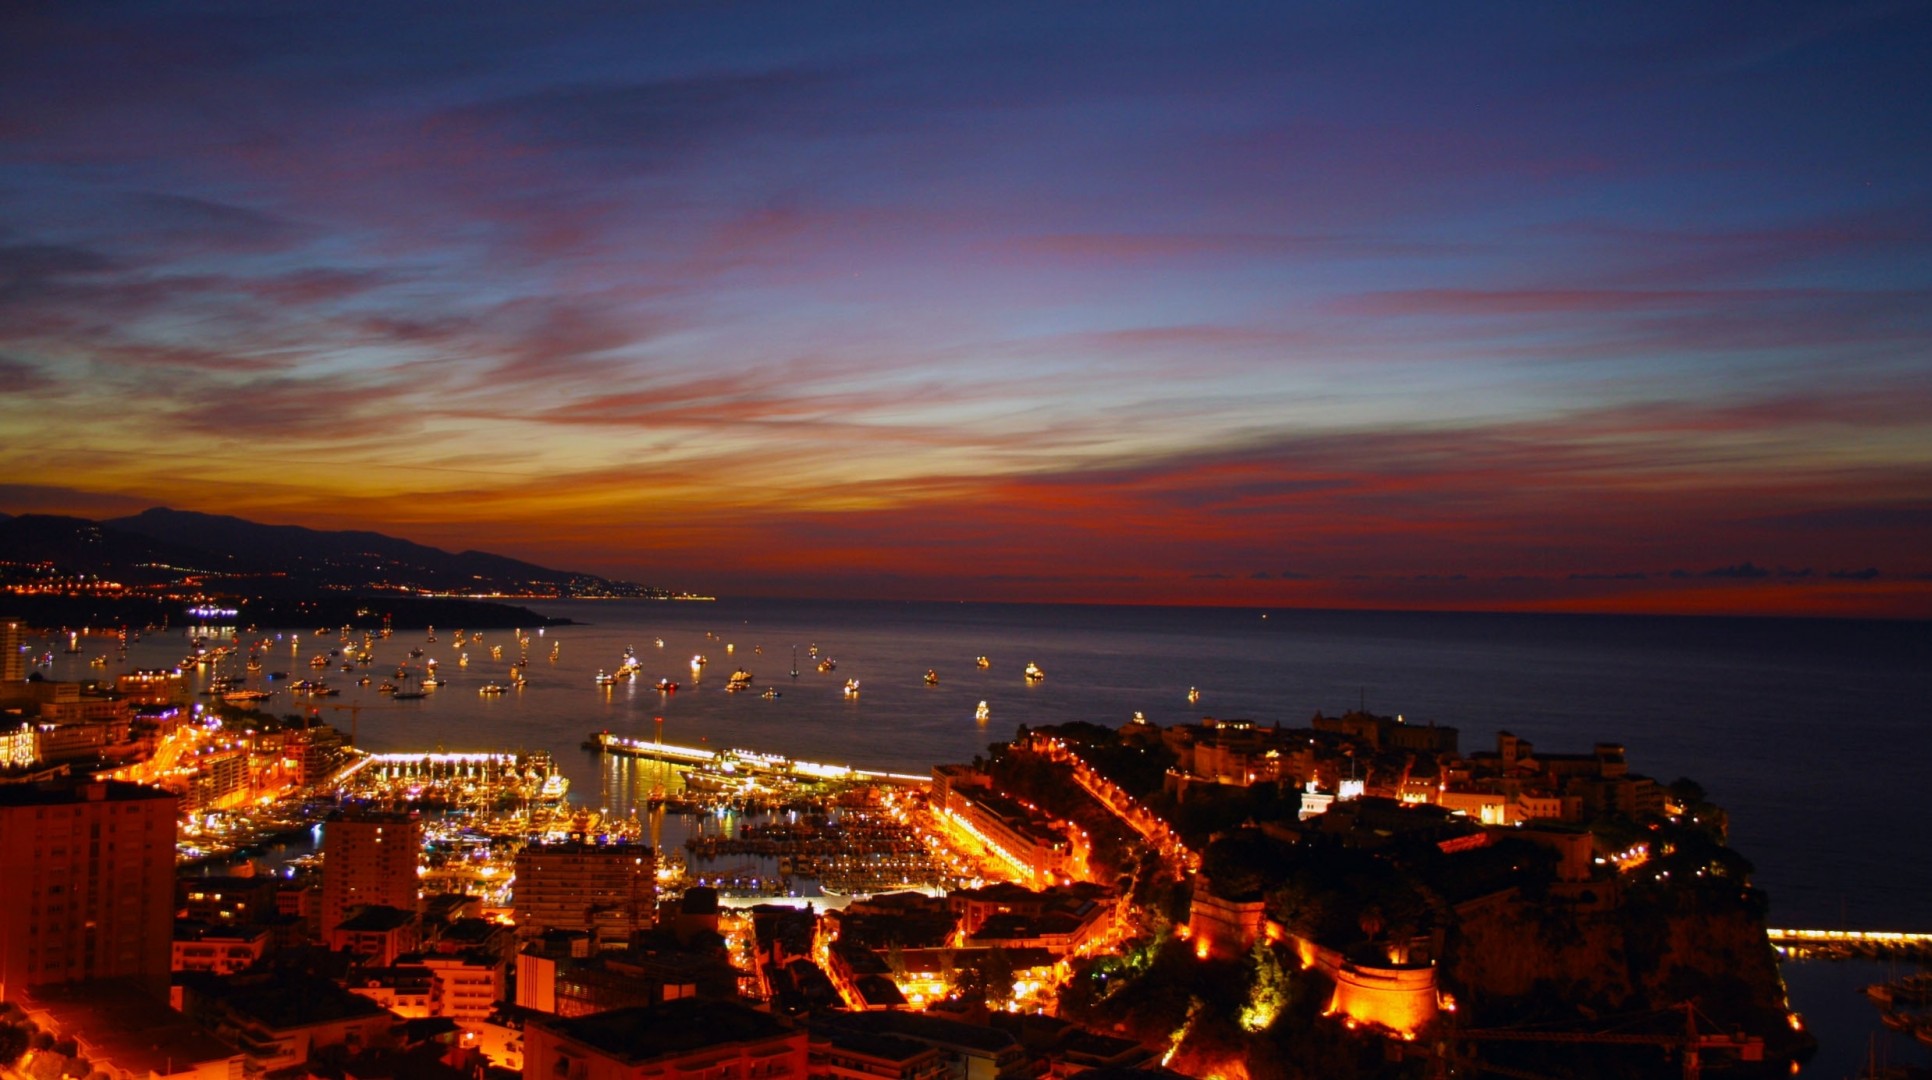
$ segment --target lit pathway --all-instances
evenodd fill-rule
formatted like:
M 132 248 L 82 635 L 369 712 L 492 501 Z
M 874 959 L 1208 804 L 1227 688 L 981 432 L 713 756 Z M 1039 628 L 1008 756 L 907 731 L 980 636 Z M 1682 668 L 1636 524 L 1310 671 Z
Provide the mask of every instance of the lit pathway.
M 1091 767 L 1060 740 L 1035 733 L 1028 748 L 1057 763 L 1068 765 L 1077 784 L 1152 845 L 1174 869 L 1177 877 L 1184 878 L 1200 869 L 1200 855 L 1188 849 L 1172 831 L 1166 821 L 1151 812 Z

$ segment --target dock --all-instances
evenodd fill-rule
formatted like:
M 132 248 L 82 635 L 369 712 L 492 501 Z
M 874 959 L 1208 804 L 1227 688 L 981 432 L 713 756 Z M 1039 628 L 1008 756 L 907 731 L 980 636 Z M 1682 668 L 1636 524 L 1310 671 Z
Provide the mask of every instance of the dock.
M 717 751 L 649 740 L 625 738 L 603 731 L 592 734 L 583 745 L 591 751 L 693 766 L 712 772 L 741 774 L 756 777 L 780 777 L 794 781 L 821 782 L 839 781 L 912 787 L 930 787 L 931 775 L 896 773 L 805 761 L 741 749 Z
M 1768 940 L 1782 954 L 1796 957 L 1908 959 L 1932 961 L 1932 933 L 1860 930 L 1786 929 L 1769 928 L 1766 932 Z

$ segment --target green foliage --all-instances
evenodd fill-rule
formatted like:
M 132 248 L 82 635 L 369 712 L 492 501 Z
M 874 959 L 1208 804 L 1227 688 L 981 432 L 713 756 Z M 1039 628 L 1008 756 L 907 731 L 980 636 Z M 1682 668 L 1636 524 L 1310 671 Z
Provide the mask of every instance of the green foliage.
M 1249 982 L 1248 1000 L 1241 1010 L 1240 1024 L 1247 1031 L 1264 1031 L 1273 1025 L 1291 1001 L 1294 989 L 1293 980 L 1277 949 L 1264 941 L 1259 941 L 1247 958 Z

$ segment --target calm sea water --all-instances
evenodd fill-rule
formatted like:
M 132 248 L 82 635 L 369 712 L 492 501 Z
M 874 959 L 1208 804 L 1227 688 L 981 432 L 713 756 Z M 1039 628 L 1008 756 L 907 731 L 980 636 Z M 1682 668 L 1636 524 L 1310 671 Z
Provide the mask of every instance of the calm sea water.
M 336 705 L 361 704 L 359 740 L 367 750 L 545 748 L 556 754 L 582 803 L 624 807 L 650 782 L 647 765 L 598 759 L 579 748 L 593 730 L 653 738 L 660 716 L 666 742 L 763 750 L 828 762 L 923 773 L 935 762 L 968 760 L 1019 726 L 1082 720 L 1118 726 L 1138 711 L 1162 725 L 1215 716 L 1289 725 L 1356 707 L 1459 728 L 1464 751 L 1490 747 L 1506 729 L 1549 751 L 1586 751 L 1598 740 L 1624 743 L 1634 770 L 1666 780 L 1689 775 L 1730 812 L 1733 844 L 1755 863 L 1778 924 L 1932 931 L 1932 814 L 1923 777 L 1932 737 L 1932 623 L 1390 613 L 742 600 L 698 603 L 608 601 L 533 605 L 581 624 L 532 633 L 525 690 L 496 698 L 479 696 L 478 684 L 503 680 L 518 650 L 510 631 L 490 629 L 459 669 L 450 626 L 433 646 L 409 631 L 378 647 L 376 673 L 421 646 L 453 683 L 419 702 L 393 702 L 335 672 Z M 1862 1000 L 1843 1010 L 1829 966 L 1791 968 L 1798 1007 L 1877 1025 Z M 1827 1035 L 1827 1052 L 1808 1073 L 1849 1076 L 1866 1053 L 1864 1028 Z M 268 667 L 308 677 L 307 658 L 323 646 L 306 627 L 299 645 L 283 644 Z M 616 668 L 626 647 L 635 648 L 645 677 L 605 691 L 592 683 L 596 670 Z M 179 636 L 141 641 L 128 662 L 144 666 L 179 658 Z M 724 692 L 727 675 L 739 666 L 783 696 Z M 57 677 L 87 677 L 81 658 L 62 657 Z M 1048 678 L 1030 685 L 1020 676 L 1026 662 L 1039 663 Z M 838 669 L 821 674 L 808 653 L 814 644 Z M 660 676 L 683 684 L 673 696 L 650 689 Z M 710 661 L 694 683 L 689 662 L 697 653 Z M 323 715 L 346 729 L 351 715 L 339 708 Z M 857 699 L 841 693 L 848 678 L 861 682 Z M 992 719 L 974 722 L 982 700 Z

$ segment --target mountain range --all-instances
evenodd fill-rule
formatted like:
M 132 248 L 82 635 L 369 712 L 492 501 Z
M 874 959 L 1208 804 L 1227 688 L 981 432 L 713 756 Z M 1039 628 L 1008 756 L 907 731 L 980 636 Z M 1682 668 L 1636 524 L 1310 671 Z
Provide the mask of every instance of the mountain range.
M 673 594 L 634 583 L 552 568 L 476 550 L 455 553 L 370 531 L 323 531 L 294 526 L 262 524 L 236 517 L 154 508 L 130 516 L 101 520 L 40 514 L 0 515 L 0 582 L 83 575 L 138 587 L 198 582 L 205 591 L 287 596 L 318 591 L 555 597 L 667 597 Z

